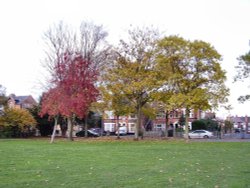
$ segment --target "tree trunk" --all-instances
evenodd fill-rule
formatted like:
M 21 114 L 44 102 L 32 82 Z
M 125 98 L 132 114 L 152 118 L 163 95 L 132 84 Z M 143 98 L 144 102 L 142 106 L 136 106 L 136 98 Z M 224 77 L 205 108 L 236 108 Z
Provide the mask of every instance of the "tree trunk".
M 170 136 L 168 135 L 169 123 L 168 125 L 169 117 L 169 113 L 167 109 L 165 116 L 165 137 L 166 137 Z
M 105 114 L 104 110 L 102 113 L 101 122 L 101 138 L 103 136 L 104 132 L 104 122 L 103 117 L 104 119 L 104 112 Z
M 116 121 L 117 125 L 116 128 L 117 126 L 117 139 L 120 139 L 120 131 L 119 120 L 119 116 L 115 116 L 117 117 Z
M 188 140 L 189 138 L 188 134 L 189 132 L 189 116 L 190 112 L 189 108 L 186 108 L 185 113 L 185 129 L 184 138 Z
M 142 134 L 141 131 L 141 107 L 142 106 L 138 105 L 137 112 L 137 121 L 136 125 L 135 134 L 134 140 L 138 141 L 139 139 L 140 134 Z
M 53 143 L 54 141 L 55 136 L 56 132 L 56 128 L 58 120 L 58 116 L 57 115 L 54 119 L 55 121 L 53 129 L 53 132 L 51 136 L 51 140 L 50 143 Z
M 67 119 L 68 123 L 68 139 L 69 141 L 73 141 L 73 129 L 72 120 L 69 116 Z
M 87 138 L 88 136 L 88 122 L 87 124 L 88 120 L 88 115 L 86 115 L 84 125 L 84 129 L 85 133 L 84 137 Z

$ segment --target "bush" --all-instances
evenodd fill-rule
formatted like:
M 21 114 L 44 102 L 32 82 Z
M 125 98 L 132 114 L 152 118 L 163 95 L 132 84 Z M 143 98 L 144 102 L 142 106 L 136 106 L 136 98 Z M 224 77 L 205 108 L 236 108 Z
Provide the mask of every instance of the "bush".
M 218 129 L 218 123 L 215 121 L 211 119 L 200 119 L 202 120 L 197 120 L 192 122 L 192 130 L 197 130 L 202 129 L 212 131 L 214 131 Z
M 195 120 L 197 121 L 192 122 L 192 130 L 206 129 L 205 130 L 207 129 L 205 122 L 200 120 Z
M 21 129 L 17 126 L 9 126 L 7 127 L 1 127 L 0 130 L 0 138 L 24 138 L 32 136 L 36 135 L 35 134 L 35 129 L 31 129 L 33 128 L 27 126 L 25 129 Z
M 36 123 L 36 122 L 32 116 L 27 110 L 21 109 L 11 108 L 9 108 L 5 110 L 3 114 L 0 118 L 0 137 L 4 138 L 13 137 L 23 137 L 32 136 L 34 132 L 34 128 L 33 127 Z

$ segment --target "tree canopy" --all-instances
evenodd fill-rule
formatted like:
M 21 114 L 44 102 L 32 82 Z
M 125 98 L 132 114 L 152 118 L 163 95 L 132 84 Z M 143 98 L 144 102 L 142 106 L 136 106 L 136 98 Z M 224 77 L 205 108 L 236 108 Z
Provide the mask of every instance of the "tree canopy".
M 17 126 L 18 128 L 23 129 L 27 126 L 35 126 L 36 124 L 36 122 L 32 115 L 28 111 L 24 109 L 12 108 L 8 108 L 6 109 L 5 109 L 4 113 L 1 117 L 0 115 L 0 126 L 7 127 L 13 127 Z
M 61 115 L 69 119 L 75 116 L 81 119 L 85 117 L 92 102 L 96 101 L 98 91 L 94 85 L 96 81 L 97 77 L 96 71 L 91 69 L 91 63 L 83 59 L 82 55 L 71 54 L 64 58 L 64 63 L 60 64 L 56 67 L 55 72 L 57 76 L 52 79 L 52 83 L 57 86 L 50 89 L 43 97 L 41 114 L 47 114 L 54 116 Z
M 128 41 L 121 40 L 120 46 L 117 50 L 118 55 L 113 65 L 108 70 L 104 78 L 106 81 L 105 86 L 113 97 L 111 100 L 117 104 L 117 100 L 129 103 L 130 111 L 136 113 L 138 122 L 137 122 L 135 134 L 135 138 L 137 141 L 141 127 L 141 115 L 142 109 L 147 102 L 149 102 L 152 97 L 152 94 L 157 91 L 160 86 L 159 81 L 161 81 L 157 79 L 157 73 L 153 70 L 155 70 L 155 59 L 156 39 L 158 39 L 158 35 L 157 31 L 148 28 L 142 29 L 137 28 L 129 31 L 129 37 Z
M 109 47 L 108 45 L 102 45 L 105 41 L 107 34 L 102 28 L 102 26 L 97 26 L 91 23 L 83 22 L 80 27 L 79 32 L 72 30 L 62 22 L 50 29 L 45 34 L 45 41 L 47 45 L 46 53 L 47 57 L 45 60 L 47 69 L 51 75 L 50 79 L 48 81 L 48 90 L 44 95 L 42 101 L 42 107 L 41 114 L 43 115 L 47 113 L 51 116 L 61 115 L 67 118 L 68 121 L 69 139 L 73 141 L 72 130 L 72 118 L 75 117 L 82 119 L 88 114 L 89 108 L 92 102 L 96 101 L 98 93 L 96 87 L 98 74 L 101 70 L 100 68 L 105 61 Z
M 164 88 L 168 91 L 172 91 L 172 94 L 169 98 L 168 102 L 170 106 L 174 106 L 178 108 L 186 108 L 186 127 L 185 129 L 187 137 L 188 129 L 188 122 L 189 114 L 191 109 L 198 109 L 205 110 L 215 108 L 217 107 L 219 103 L 223 103 L 227 101 L 227 97 L 229 92 L 224 83 L 226 79 L 225 71 L 222 70 L 220 64 L 221 56 L 210 44 L 203 41 L 190 41 L 178 36 L 168 36 L 159 41 L 159 52 L 158 61 L 162 68 L 162 74 L 167 73 L 170 71 L 171 73 L 166 80 L 167 81 Z
M 7 104 L 6 89 L 5 87 L 0 84 L 0 106 L 3 105 L 3 106 Z
M 242 80 L 242 81 L 247 79 L 250 78 L 250 51 L 246 53 L 247 54 L 241 55 L 238 59 L 238 65 L 234 68 L 236 68 L 237 74 L 234 79 L 236 80 L 234 81 L 237 81 Z M 250 100 L 250 94 L 246 94 L 245 96 L 241 96 L 237 99 L 241 102 L 244 102 L 248 100 Z

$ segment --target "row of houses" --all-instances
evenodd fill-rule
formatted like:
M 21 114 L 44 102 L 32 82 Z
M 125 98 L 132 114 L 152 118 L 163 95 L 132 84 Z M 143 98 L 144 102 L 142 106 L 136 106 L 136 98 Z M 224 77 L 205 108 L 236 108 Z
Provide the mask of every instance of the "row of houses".
M 104 129 L 105 131 L 114 132 L 117 130 L 117 126 L 126 128 L 127 132 L 131 133 L 135 133 L 135 127 L 137 120 L 136 115 L 124 116 L 120 116 L 119 119 L 111 112 L 113 111 L 107 111 L 104 120 L 103 118 Z M 27 109 L 32 107 L 37 104 L 36 100 L 30 95 L 22 96 L 18 96 L 11 94 L 8 98 L 8 106 L 11 108 L 22 108 Z M 156 131 L 165 130 L 166 126 L 166 114 L 163 112 L 159 112 L 154 120 L 144 117 L 143 116 L 142 125 L 146 130 L 152 130 Z M 227 116 L 227 120 L 232 122 L 235 128 L 246 130 L 247 133 L 250 133 L 250 116 Z M 185 109 L 178 109 L 173 111 L 169 112 L 168 117 L 168 124 L 171 125 L 170 128 L 177 128 L 182 127 L 180 120 L 185 114 Z M 209 118 L 214 119 L 216 114 L 212 112 L 205 112 L 201 110 L 191 110 L 189 117 L 189 125 L 191 130 L 191 123 L 196 120 Z M 0 111 L 3 111 L 3 106 L 0 106 Z
M 245 132 L 250 134 L 250 116 L 239 116 L 235 115 L 237 116 L 229 116 L 228 115 L 227 120 L 233 123 L 234 127 L 234 128 L 243 130 L 247 131 Z
M 104 121 L 104 129 L 105 131 L 114 132 L 117 130 L 117 126 L 121 127 L 125 127 L 128 133 L 134 133 L 135 131 L 135 127 L 137 120 L 136 116 L 135 115 L 125 116 L 119 116 L 117 120 L 117 117 L 110 111 L 108 112 L 106 112 L 106 116 L 103 121 Z M 141 127 L 144 127 L 148 132 L 148 130 L 153 131 L 165 131 L 166 127 L 166 113 L 162 111 L 163 112 L 159 112 L 154 120 L 144 117 L 142 118 L 142 122 Z M 178 109 L 168 113 L 168 125 L 170 125 L 169 129 L 178 128 L 182 128 L 183 126 L 181 121 L 180 123 L 180 118 L 184 117 L 185 111 L 185 109 Z M 192 129 L 191 125 L 193 121 L 200 119 L 211 118 L 215 118 L 215 113 L 210 112 L 206 112 L 199 110 L 191 110 L 190 114 L 189 115 L 189 128 Z

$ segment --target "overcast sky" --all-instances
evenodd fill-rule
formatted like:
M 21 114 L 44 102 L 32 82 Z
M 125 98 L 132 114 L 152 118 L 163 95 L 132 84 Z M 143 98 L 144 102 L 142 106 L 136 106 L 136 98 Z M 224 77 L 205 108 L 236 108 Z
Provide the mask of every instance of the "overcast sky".
M 44 57 L 42 44 L 43 44 L 42 34 L 53 24 L 62 20 L 77 27 L 81 21 L 91 21 L 97 24 L 102 24 L 109 34 L 109 38 L 110 42 L 115 43 L 124 35 L 125 31 L 131 26 L 152 26 L 156 27 L 167 35 L 175 34 L 191 40 L 198 39 L 211 43 L 215 48 L 223 57 L 222 68 L 226 70 L 228 79 L 227 84 L 231 91 L 230 102 L 234 108 L 230 113 L 233 115 L 250 115 L 250 102 L 240 105 L 237 101 L 238 95 L 250 93 L 250 89 L 245 83 L 232 83 L 232 79 L 235 74 L 234 68 L 237 64 L 236 58 L 250 50 L 249 42 L 250 38 L 250 0 L 104 0 L 2 0 L 0 3 L 0 22 L 1 26 L 0 33 L 0 84 L 6 87 L 7 94 L 14 93 L 17 95 L 33 95 L 36 99 L 42 92 L 39 82 L 43 80 L 41 62 Z M 219 115 L 224 116 L 229 114 L 225 111 L 220 110 Z

